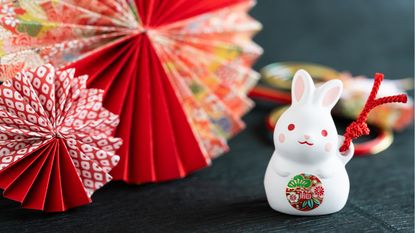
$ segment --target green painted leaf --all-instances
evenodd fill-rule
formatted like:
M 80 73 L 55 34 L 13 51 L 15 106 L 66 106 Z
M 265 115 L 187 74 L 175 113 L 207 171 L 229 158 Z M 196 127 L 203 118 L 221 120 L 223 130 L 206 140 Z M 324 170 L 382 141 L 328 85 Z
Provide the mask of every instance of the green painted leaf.
M 305 179 L 303 182 L 303 186 L 306 188 L 310 187 L 311 185 L 311 180 L 309 179 Z
M 303 180 L 303 176 L 301 175 L 297 175 L 292 179 L 297 180 Z
M 288 186 L 288 187 L 293 188 L 300 187 L 302 180 L 303 182 L 303 177 L 300 175 L 296 175 L 293 179 L 289 181 Z
M 304 179 L 302 175 L 297 175 L 291 180 L 289 182 L 287 186 L 290 188 L 302 187 L 307 188 L 311 186 L 311 180 L 309 179 Z
M 313 199 L 309 199 L 307 202 L 309 207 L 312 208 L 313 208 L 314 204 L 315 203 L 311 200 Z
M 42 25 L 37 22 L 31 21 L 23 21 L 18 25 L 17 29 L 19 32 L 26 33 L 30 36 L 35 37 L 40 31 L 42 27 Z
M 305 201 L 302 203 L 302 208 L 304 208 L 307 204 L 309 202 Z
M 196 83 L 191 83 L 190 88 L 193 94 L 197 94 L 203 90 L 203 88 L 199 85 Z
M 290 188 L 295 188 L 296 186 L 296 181 L 294 180 L 290 180 L 287 186 Z
M 317 203 L 315 204 L 320 205 L 320 201 L 318 199 L 314 198 L 313 199 L 314 203 Z

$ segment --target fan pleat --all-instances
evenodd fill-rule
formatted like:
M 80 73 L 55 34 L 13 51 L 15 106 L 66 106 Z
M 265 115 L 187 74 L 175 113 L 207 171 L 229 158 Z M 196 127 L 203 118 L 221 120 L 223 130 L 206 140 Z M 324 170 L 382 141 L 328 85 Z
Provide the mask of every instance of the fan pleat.
M 174 177 L 184 177 L 184 169 L 179 156 L 178 145 L 175 139 L 172 126 L 172 121 L 167 102 L 171 105 L 175 98 L 167 100 L 166 95 L 167 92 L 171 91 L 170 86 L 163 87 L 162 80 L 166 78 L 156 54 L 155 53 L 149 40 L 147 38 L 147 43 L 146 47 L 149 51 L 150 65 L 150 71 L 148 75 L 151 77 L 151 89 L 153 124 L 154 133 L 153 136 L 153 140 L 155 145 L 154 150 L 157 179 L 161 181 L 171 179 Z M 183 124 L 179 121 L 175 121 L 174 124 Z
M 209 85 L 205 85 L 208 81 L 209 77 L 200 77 L 201 74 L 189 68 L 187 61 L 191 60 L 175 52 L 172 47 L 166 46 L 166 53 L 170 55 L 171 61 L 175 61 L 176 68 L 180 70 L 181 78 L 184 79 L 188 79 L 186 83 L 190 89 L 197 89 L 192 91 L 195 98 L 198 101 L 209 116 L 211 120 L 212 124 L 216 125 L 221 132 L 221 134 L 228 138 L 232 136 L 244 128 L 244 123 L 237 117 L 226 106 L 223 102 L 211 89 Z M 204 69 L 201 64 L 197 63 L 197 64 L 200 69 Z M 194 59 L 192 60 L 204 59 L 197 56 L 191 56 L 194 57 L 198 57 L 198 59 Z M 201 75 L 213 75 L 209 72 Z
M 153 98 L 152 99 L 151 85 L 152 79 L 157 78 L 150 74 L 150 65 L 152 61 L 149 57 L 149 50 L 144 46 L 148 45 L 148 38 L 140 34 L 137 39 L 137 59 L 135 62 L 141 66 L 139 67 L 136 65 L 136 74 L 130 78 L 134 79 L 129 90 L 130 93 L 128 101 L 129 106 L 126 106 L 125 116 L 129 122 L 126 122 L 126 126 L 137 130 L 127 129 L 124 135 L 128 135 L 130 139 L 127 143 L 128 147 L 128 152 L 126 158 L 128 159 L 127 172 L 126 170 L 127 176 L 124 180 L 130 183 L 139 183 L 152 182 L 156 181 L 156 174 L 154 148 L 155 142 L 152 140 L 154 136 L 153 122 L 155 118 L 152 113 L 152 108 L 155 108 L 152 104 Z M 121 177 L 114 173 L 112 173 L 115 179 L 121 179 Z M 128 117 L 128 113 L 131 113 L 131 117 Z
M 111 61 L 104 61 L 102 66 L 106 68 L 93 74 L 90 78 L 91 81 L 95 79 L 98 84 L 99 82 L 100 89 L 104 90 L 104 98 L 105 100 L 107 95 L 109 100 L 110 99 L 116 98 L 111 95 L 114 91 L 110 90 L 114 88 L 114 83 L 118 77 L 123 76 L 124 70 L 128 68 L 127 64 L 135 52 L 135 47 L 130 40 L 128 45 L 125 46 L 115 54 L 106 60 L 113 60 Z M 111 109 L 115 112 L 119 113 L 119 108 L 115 109 Z M 99 79 L 102 77 L 109 77 L 106 79 Z M 122 104 L 122 100 L 116 99 L 120 101 L 119 103 Z M 91 86 L 95 86 L 95 84 L 90 84 Z M 115 59 L 118 62 L 114 62 Z M 100 67 L 101 65 L 97 66 Z M 136 64 L 131 64 L 134 65 Z
M 76 68 L 77 72 L 91 74 L 87 82 L 87 86 L 94 86 L 95 88 L 104 89 L 108 90 L 112 81 L 117 77 L 110 75 L 105 75 L 104 70 L 114 67 L 119 67 L 124 65 L 117 62 L 121 58 L 129 57 L 124 56 L 127 51 L 131 50 L 131 40 L 119 40 L 111 45 L 90 55 L 67 66 L 67 68 Z M 108 110 L 113 111 L 113 108 Z M 113 64 L 119 64 L 117 66 Z
M 52 143 L 48 142 L 35 153 L 31 154 L 16 161 L 9 166 L 0 173 L 0 185 L 3 190 L 4 188 L 3 196 L 7 198 L 11 198 L 16 201 L 22 202 L 37 175 L 37 168 L 41 165 L 44 160 L 45 155 L 42 153 L 46 153 L 51 149 L 51 144 Z
M 72 159 L 64 142 L 62 139 L 57 139 L 59 148 L 60 164 L 61 171 L 61 175 L 62 187 L 62 192 L 64 207 L 61 211 L 78 206 L 84 205 L 90 203 L 91 201 L 87 194 L 83 184 L 78 174 L 72 161 Z
M 29 209 L 44 209 L 46 201 L 47 193 L 50 179 L 53 166 L 54 156 L 50 156 L 50 153 L 44 155 L 47 156 L 46 162 L 39 172 L 31 188 L 23 201 L 22 206 Z M 49 147 L 50 147 L 52 143 L 48 143 Z
M 182 177 L 209 164 L 211 159 L 206 158 L 193 132 L 181 105 L 171 84 L 166 74 L 162 71 L 164 77 L 161 79 L 163 82 L 166 95 L 166 99 L 170 100 L 168 105 L 166 106 L 170 113 L 170 117 L 172 124 L 172 132 L 174 133 L 173 137 L 175 138 L 175 145 L 177 145 L 178 155 L 181 163 L 179 168 L 184 169 L 180 177 Z M 175 178 L 173 177 L 168 179 Z
M 211 1 L 189 0 L 165 0 L 170 2 L 170 10 L 165 12 L 160 12 L 160 17 L 154 18 L 154 22 L 150 22 L 152 26 L 160 26 L 190 18 L 208 12 L 223 8 L 245 1 L 246 0 L 238 0 L 216 1 Z
M 212 158 L 228 150 L 228 147 L 226 143 L 226 137 L 221 133 L 220 129 L 209 116 L 207 109 L 203 108 L 203 104 L 197 98 L 193 98 L 192 88 L 193 82 L 189 86 L 189 81 L 185 81 L 189 75 L 181 70 L 180 72 L 178 66 L 165 66 L 164 68 L 169 75 L 172 84 L 175 90 L 179 90 L 176 93 L 187 116 L 195 116 L 188 118 L 189 122 L 193 127 L 193 132 L 200 142 L 201 149 L 206 152 L 206 158 Z M 158 54 L 162 60 L 173 60 L 172 53 L 165 52 L 165 49 L 160 49 Z
M 66 209 L 64 205 L 63 195 L 62 191 L 61 172 L 60 159 L 61 159 L 59 154 L 60 150 L 60 146 L 57 140 L 53 140 L 53 149 L 49 155 L 53 158 L 53 163 L 48 187 L 44 209 L 49 212 L 54 212 L 61 211 Z

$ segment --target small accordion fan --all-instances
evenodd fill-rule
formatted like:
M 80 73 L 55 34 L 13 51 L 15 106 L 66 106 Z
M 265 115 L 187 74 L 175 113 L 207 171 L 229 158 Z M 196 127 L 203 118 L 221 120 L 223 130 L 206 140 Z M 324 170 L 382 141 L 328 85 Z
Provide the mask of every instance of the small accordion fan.
M 113 114 L 102 107 L 103 91 L 95 89 L 86 89 L 87 76 L 75 77 L 75 69 L 57 71 L 50 65 L 43 65 L 33 70 L 20 72 L 13 77 L 6 80 L 0 87 L 0 188 L 4 190 L 3 196 L 10 199 L 21 202 L 23 207 L 51 212 L 59 212 L 74 207 L 90 203 L 93 192 L 112 179 L 108 172 L 119 162 L 119 156 L 114 153 L 121 145 L 121 139 L 112 137 L 119 120 L 118 116 Z

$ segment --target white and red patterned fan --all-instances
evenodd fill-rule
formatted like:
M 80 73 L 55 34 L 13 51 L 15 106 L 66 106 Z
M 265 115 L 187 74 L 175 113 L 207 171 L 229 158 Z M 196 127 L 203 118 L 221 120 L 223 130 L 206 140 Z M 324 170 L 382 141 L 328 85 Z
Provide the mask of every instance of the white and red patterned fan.
M 112 179 L 108 172 L 119 162 L 119 156 L 114 153 L 121 145 L 121 139 L 112 137 L 119 120 L 118 116 L 113 114 L 102 107 L 103 91 L 95 89 L 86 89 L 87 76 L 74 77 L 75 69 L 56 71 L 52 65 L 44 65 L 30 71 L 24 71 L 5 81 L 0 87 L 0 188 L 4 190 L 4 197 L 21 202 L 23 207 L 51 212 L 63 211 L 70 208 L 90 203 L 93 192 Z
M 80 0 L 42 0 L 38 1 L 20 0 L 11 2 L 0 7 L 1 36 L 0 53 L 10 61 L 18 60 L 20 52 L 35 53 L 36 57 L 61 67 L 74 67 L 79 71 L 89 75 L 87 86 L 105 90 L 104 106 L 120 116 L 120 124 L 115 133 L 125 141 L 120 150 L 120 163 L 111 173 L 115 178 L 131 183 L 157 182 L 184 177 L 189 173 L 208 165 L 212 159 L 227 150 L 227 140 L 245 127 L 240 118 L 252 107 L 253 102 L 245 96 L 258 79 L 258 74 L 251 69 L 251 65 L 262 52 L 261 48 L 252 42 L 253 35 L 262 27 L 246 13 L 255 3 L 250 0 Z

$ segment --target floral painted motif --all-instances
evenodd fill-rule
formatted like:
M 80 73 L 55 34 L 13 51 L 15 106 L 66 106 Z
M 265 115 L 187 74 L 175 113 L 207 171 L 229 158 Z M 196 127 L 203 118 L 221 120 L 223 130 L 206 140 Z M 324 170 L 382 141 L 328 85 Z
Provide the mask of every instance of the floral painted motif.
M 299 198 L 299 194 L 298 194 L 294 192 L 290 192 L 287 196 L 287 198 L 290 203 L 294 203 L 298 202 Z
M 324 194 L 324 188 L 322 186 L 318 186 L 316 187 L 315 187 L 313 191 L 314 195 L 318 197 L 322 197 Z
M 302 173 L 293 177 L 287 184 L 286 192 L 286 196 L 289 203 L 292 207 L 297 209 L 301 211 L 309 211 L 314 209 L 318 207 L 322 204 L 324 196 L 324 188 L 319 178 L 315 176 L 310 174 L 306 174 Z

